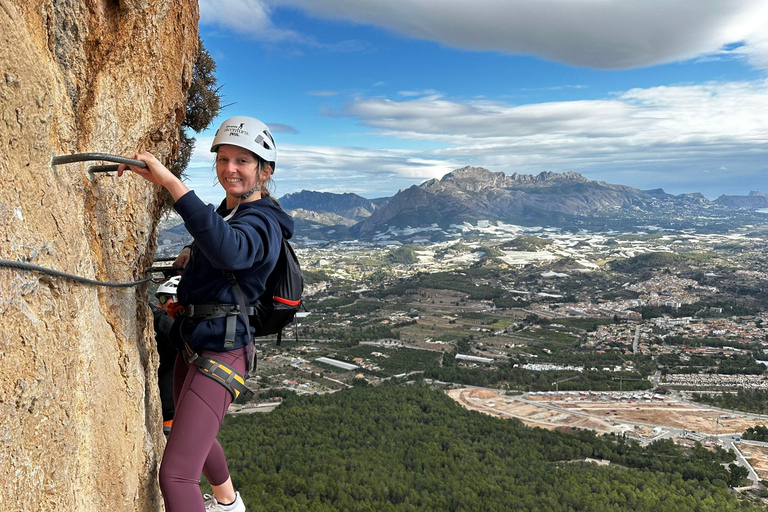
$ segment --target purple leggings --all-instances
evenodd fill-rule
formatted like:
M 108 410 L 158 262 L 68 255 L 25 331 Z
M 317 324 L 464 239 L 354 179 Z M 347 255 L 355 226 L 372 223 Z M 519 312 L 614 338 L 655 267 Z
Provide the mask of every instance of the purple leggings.
M 161 464 L 159 478 L 166 512 L 204 512 L 204 502 L 199 487 L 200 473 L 204 474 L 211 485 L 221 485 L 230 477 L 223 450 L 216 438 L 223 419 L 232 398 L 229 392 L 220 384 L 201 373 L 196 365 L 187 366 L 183 356 L 180 352 L 174 367 L 174 399 L 176 410 L 172 428 Z M 216 359 L 231 366 L 239 372 L 244 373 L 247 359 L 246 348 L 226 352 L 215 352 L 203 351 L 202 355 Z

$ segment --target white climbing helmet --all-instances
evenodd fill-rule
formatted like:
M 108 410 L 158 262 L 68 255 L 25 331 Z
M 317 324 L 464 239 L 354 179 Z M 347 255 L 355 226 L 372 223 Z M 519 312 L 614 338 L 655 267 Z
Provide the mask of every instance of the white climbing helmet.
M 171 297 L 175 300 L 179 283 L 181 279 L 181 276 L 174 276 L 169 279 L 161 284 L 158 288 L 155 294 L 156 298 L 160 298 L 161 295 L 165 295 Z
M 267 162 L 272 163 L 273 171 L 277 155 L 275 142 L 267 126 L 259 120 L 245 116 L 238 116 L 227 119 L 223 122 L 217 131 L 211 146 L 211 152 L 216 152 L 220 145 L 227 144 L 244 148 L 254 153 Z

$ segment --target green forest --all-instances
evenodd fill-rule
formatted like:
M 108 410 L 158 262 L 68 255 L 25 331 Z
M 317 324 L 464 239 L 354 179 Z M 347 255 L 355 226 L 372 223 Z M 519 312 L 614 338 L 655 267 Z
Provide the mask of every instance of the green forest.
M 425 367 L 424 378 L 465 385 L 510 389 L 534 392 L 555 390 L 553 382 L 568 379 L 557 389 L 562 390 L 621 391 L 644 390 L 651 388 L 651 382 L 637 373 L 594 370 L 580 372 L 567 370 L 531 371 L 516 366 L 514 360 L 508 363 L 499 363 L 494 369 L 464 367 L 458 364 L 455 356 L 447 354 L 443 359 L 443 365 Z M 620 359 L 613 360 L 611 354 L 604 354 L 600 356 L 586 355 L 582 358 L 577 354 L 572 354 L 571 361 L 562 361 L 572 364 L 604 365 L 610 363 L 615 364 L 621 361 Z M 468 341 L 459 341 L 457 347 L 457 353 L 469 353 Z M 644 368 L 645 361 L 637 357 L 638 367 Z M 517 364 L 523 364 L 525 360 L 519 360 Z M 558 362 L 557 358 L 552 358 Z
M 289 396 L 273 413 L 226 417 L 219 438 L 226 452 L 235 487 L 241 492 L 249 511 L 436 511 L 661 511 L 715 511 L 760 510 L 752 504 L 738 501 L 728 488 L 731 473 L 721 464 L 731 462 L 733 455 L 720 449 L 713 452 L 698 445 L 687 452 L 670 442 L 662 441 L 643 447 L 619 436 L 598 436 L 590 431 L 555 432 L 524 427 L 519 421 L 498 419 L 462 408 L 442 392 L 419 385 L 407 386 L 388 384 L 377 387 L 354 388 L 328 395 Z M 610 460 L 608 467 L 583 460 L 589 458 Z
M 768 414 L 768 391 L 760 390 L 739 389 L 736 393 L 731 393 L 727 392 L 714 394 L 698 393 L 693 393 L 692 397 L 694 401 L 727 409 L 742 411 L 759 414 Z

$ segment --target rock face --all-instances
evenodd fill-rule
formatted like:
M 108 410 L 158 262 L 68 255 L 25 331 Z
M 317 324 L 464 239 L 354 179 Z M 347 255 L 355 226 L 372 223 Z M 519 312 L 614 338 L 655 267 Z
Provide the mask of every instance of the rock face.
M 144 148 L 169 163 L 179 149 L 178 133 L 197 49 L 197 2 L 189 0 L 0 0 L 0 259 L 22 261 L 104 281 L 123 282 L 142 278 L 153 260 L 155 227 L 161 205 L 159 189 L 134 176 L 88 178 L 85 163 L 51 167 L 52 155 L 94 151 L 130 156 Z M 47 275 L 0 267 L 0 403 L 0 510 L 111 511 L 156 511 L 162 509 L 156 473 L 164 442 L 156 380 L 157 359 L 146 300 L 147 285 L 125 288 L 94 287 Z

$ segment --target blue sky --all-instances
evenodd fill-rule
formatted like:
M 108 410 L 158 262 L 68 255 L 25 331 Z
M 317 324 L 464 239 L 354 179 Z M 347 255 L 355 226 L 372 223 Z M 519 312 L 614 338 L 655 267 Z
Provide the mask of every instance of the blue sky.
M 211 130 L 197 135 L 198 145 L 188 172 L 191 187 L 212 203 L 224 196 L 220 187 L 213 186 L 212 158 L 208 150 L 215 129 L 227 116 L 248 115 L 261 119 L 272 128 L 278 148 L 274 193 L 277 197 L 302 190 L 356 193 L 370 198 L 386 196 L 469 164 L 508 174 L 576 171 L 590 179 L 673 193 L 700 192 L 712 199 L 721 194 L 746 194 L 753 190 L 768 191 L 763 179 L 768 171 L 768 17 L 766 0 L 480 0 L 469 2 L 447 0 L 200 0 L 200 31 L 205 45 L 217 62 L 217 74 L 226 107 Z

